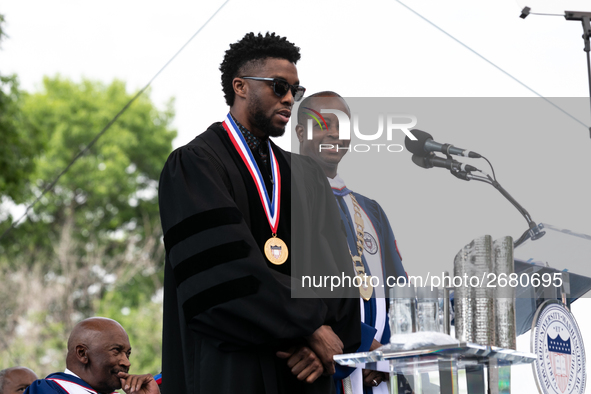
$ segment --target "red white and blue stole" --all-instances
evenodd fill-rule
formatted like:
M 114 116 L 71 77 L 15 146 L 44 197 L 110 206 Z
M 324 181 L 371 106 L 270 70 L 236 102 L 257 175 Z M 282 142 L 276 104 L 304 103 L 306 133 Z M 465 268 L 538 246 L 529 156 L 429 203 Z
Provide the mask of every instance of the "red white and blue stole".
M 69 370 L 65 370 L 67 371 L 63 373 L 55 373 L 48 376 L 45 380 L 53 382 L 58 385 L 61 389 L 70 394 L 96 394 L 98 392 L 87 386 L 89 385 Z
M 60 386 L 63 390 L 70 394 L 97 394 L 97 392 L 95 391 L 80 385 L 66 380 L 59 379 L 55 379 L 47 379 L 54 382 Z

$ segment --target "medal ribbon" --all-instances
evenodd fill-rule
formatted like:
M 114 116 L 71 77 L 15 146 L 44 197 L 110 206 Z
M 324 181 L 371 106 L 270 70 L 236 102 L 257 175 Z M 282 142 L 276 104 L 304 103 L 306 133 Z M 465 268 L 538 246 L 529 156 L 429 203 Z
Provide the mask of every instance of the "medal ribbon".
M 257 188 L 258 193 L 272 231 L 273 235 L 276 235 L 279 221 L 281 178 L 278 163 L 272 149 L 269 141 L 267 141 L 269 149 L 271 168 L 272 172 L 273 186 L 272 200 L 270 201 L 262 175 L 247 143 L 244 137 L 235 123 L 230 113 L 228 113 L 223 123 L 223 126 L 227 132 L 233 144 L 250 173 Z

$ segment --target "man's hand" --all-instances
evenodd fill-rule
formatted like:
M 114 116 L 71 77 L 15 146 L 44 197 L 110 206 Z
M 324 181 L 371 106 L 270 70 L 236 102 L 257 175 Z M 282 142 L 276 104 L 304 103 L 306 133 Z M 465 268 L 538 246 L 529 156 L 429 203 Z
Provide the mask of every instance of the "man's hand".
M 124 372 L 120 372 L 116 375 L 120 378 L 122 388 L 126 394 L 161 394 L 158 386 L 152 375 L 148 374 L 144 375 L 131 375 Z
M 325 373 L 332 375 L 335 373 L 335 364 L 333 359 L 333 355 L 342 354 L 344 346 L 339 337 L 335 334 L 330 326 L 324 325 L 316 330 L 312 335 L 306 338 L 311 348 L 320 359 L 324 367 Z
M 382 382 L 387 380 L 387 377 L 385 373 L 378 371 L 363 369 L 362 374 L 363 372 L 363 385 L 366 387 L 374 387 L 378 386 Z
M 374 339 L 370 347 L 369 351 L 372 351 L 377 349 L 382 346 L 384 346 L 381 343 Z
M 363 368 L 362 374 L 363 372 L 363 383 L 365 387 L 375 387 L 382 382 L 387 380 L 387 376 L 382 372 L 364 369 Z M 372 351 L 377 349 L 383 345 L 381 343 L 374 339 L 371 345 L 369 350 Z
M 296 376 L 298 380 L 304 380 L 308 383 L 312 383 L 320 376 L 321 376 L 324 370 L 321 362 L 317 355 L 307 346 L 303 346 L 298 348 L 291 348 L 286 352 L 280 351 L 275 354 L 280 358 L 287 359 L 287 365 L 291 370 L 292 374 Z

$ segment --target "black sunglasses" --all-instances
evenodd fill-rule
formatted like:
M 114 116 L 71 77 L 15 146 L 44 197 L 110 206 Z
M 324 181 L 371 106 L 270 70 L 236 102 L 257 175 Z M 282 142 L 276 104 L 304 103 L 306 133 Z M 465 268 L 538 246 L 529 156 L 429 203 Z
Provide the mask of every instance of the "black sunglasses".
M 272 87 L 275 94 L 279 97 L 284 97 L 290 89 L 295 102 L 298 101 L 303 97 L 306 89 L 304 87 L 297 85 L 291 85 L 286 81 L 281 79 L 275 78 L 249 77 L 242 77 L 240 78 L 261 81 L 273 81 Z

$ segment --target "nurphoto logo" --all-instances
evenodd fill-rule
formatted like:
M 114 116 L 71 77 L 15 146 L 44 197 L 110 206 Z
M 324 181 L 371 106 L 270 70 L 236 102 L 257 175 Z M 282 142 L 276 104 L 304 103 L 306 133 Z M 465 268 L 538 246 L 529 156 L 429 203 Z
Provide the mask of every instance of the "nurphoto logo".
M 361 131 L 359 114 L 352 114 L 353 126 L 353 133 L 358 140 L 365 141 L 371 141 L 374 143 L 365 143 L 353 144 L 349 146 L 342 146 L 331 144 L 319 144 L 319 152 L 330 149 L 343 150 L 360 153 L 385 151 L 396 153 L 405 150 L 402 144 L 390 143 L 396 138 L 403 138 L 407 136 L 412 140 L 418 140 L 410 131 L 417 123 L 417 116 L 410 114 L 377 114 L 377 131 L 370 130 L 366 126 Z M 322 130 L 328 130 L 328 126 L 325 119 L 321 114 L 333 114 L 337 117 L 339 125 L 339 140 L 351 140 L 351 121 L 349 117 L 345 112 L 335 109 L 321 109 L 320 112 L 308 107 L 303 107 L 311 112 L 304 113 L 310 117 L 307 121 L 307 130 L 306 139 L 312 140 L 314 126 L 318 127 Z

